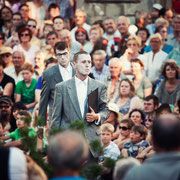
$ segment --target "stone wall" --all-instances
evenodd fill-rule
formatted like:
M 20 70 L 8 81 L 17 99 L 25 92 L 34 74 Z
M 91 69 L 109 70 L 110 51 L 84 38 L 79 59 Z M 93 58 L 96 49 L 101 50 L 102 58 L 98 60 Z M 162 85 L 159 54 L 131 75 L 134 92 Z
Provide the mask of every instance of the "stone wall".
M 164 7 L 169 8 L 170 8 L 172 3 L 171 0 L 140 0 L 140 3 L 88 3 L 84 1 L 86 0 L 77 0 L 77 8 L 83 9 L 86 11 L 87 15 L 87 22 L 90 24 L 97 20 L 104 19 L 104 17 L 112 17 L 116 20 L 118 16 L 123 15 L 130 17 L 132 23 L 134 23 L 134 13 L 136 10 L 140 10 L 142 9 L 148 11 L 146 12 L 150 12 L 153 3 L 159 3 L 163 5 Z

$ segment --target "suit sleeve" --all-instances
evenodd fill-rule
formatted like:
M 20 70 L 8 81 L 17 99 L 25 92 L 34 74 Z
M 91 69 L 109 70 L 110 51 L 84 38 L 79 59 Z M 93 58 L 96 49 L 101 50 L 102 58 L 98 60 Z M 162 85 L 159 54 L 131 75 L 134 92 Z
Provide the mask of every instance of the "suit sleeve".
M 62 112 L 62 103 L 63 99 L 61 98 L 63 98 L 62 94 L 62 90 L 60 90 L 60 86 L 57 84 L 55 88 L 55 93 L 53 107 L 52 117 L 52 121 L 50 123 L 50 130 L 52 130 L 54 128 L 59 128 L 61 124 L 62 114 L 61 116 Z
M 42 79 L 42 89 L 40 97 L 40 102 L 39 111 L 39 115 L 41 115 L 44 119 L 46 125 L 47 115 L 47 109 L 50 93 L 50 87 L 49 87 L 47 79 L 43 76 Z
M 98 113 L 100 114 L 101 122 L 102 124 L 109 116 L 109 112 L 107 106 L 107 88 L 104 83 L 102 86 L 102 88 L 100 88 L 99 97 L 99 111 Z

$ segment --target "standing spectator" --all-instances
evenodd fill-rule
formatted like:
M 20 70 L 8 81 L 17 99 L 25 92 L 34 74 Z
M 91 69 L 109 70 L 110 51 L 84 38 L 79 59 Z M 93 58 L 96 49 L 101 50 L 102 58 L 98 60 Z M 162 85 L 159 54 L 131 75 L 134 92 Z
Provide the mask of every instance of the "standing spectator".
M 13 65 L 8 67 L 9 68 L 5 68 L 4 71 L 5 73 L 14 79 L 16 84 L 21 80 L 23 80 L 22 75 L 21 68 L 25 61 L 25 57 L 23 53 L 23 52 L 18 51 L 14 51 L 12 55 L 12 59 Z
M 36 105 L 37 102 L 35 100 L 35 88 L 37 81 L 37 80 L 32 78 L 34 71 L 34 69 L 32 65 L 28 63 L 26 63 L 22 65 L 22 72 L 23 80 L 17 83 L 15 91 L 15 101 L 17 102 L 21 101 L 25 104 L 27 109 L 32 113 L 35 105 Z
M 82 46 L 81 45 L 79 42 L 73 40 L 73 37 L 72 39 L 71 34 L 69 30 L 65 29 L 63 29 L 60 34 L 61 40 L 62 41 L 66 42 L 67 44 L 70 48 L 71 53 L 70 56 L 70 62 L 74 61 L 73 60 L 73 58 L 74 54 L 80 51 L 81 51 Z
M 175 48 L 179 48 L 178 49 L 180 48 L 180 44 L 178 40 L 178 38 L 180 31 L 180 15 L 175 15 L 172 21 L 173 33 L 168 35 L 167 39 L 167 43 L 171 45 Z
M 91 72 L 97 81 L 98 80 L 103 81 L 107 81 L 108 76 L 110 76 L 109 68 L 106 64 L 105 66 L 106 56 L 106 52 L 102 50 L 98 50 L 94 52 L 93 57 L 93 62 L 94 66 L 91 68 Z
M 31 45 L 30 40 L 31 42 L 32 34 L 31 30 L 27 27 L 23 27 L 18 30 L 18 35 L 20 42 L 20 44 L 15 46 L 13 49 L 13 53 L 15 51 L 20 51 L 24 53 L 26 61 L 27 61 L 33 65 L 34 67 L 35 63 L 34 59 L 35 57 L 35 53 L 40 49 L 39 47 L 35 45 Z
M 148 159 L 140 166 L 133 167 L 127 174 L 124 179 L 125 180 L 132 180 L 136 179 L 141 180 L 147 179 L 145 180 L 157 180 L 161 179 L 166 180 L 172 179 L 170 180 L 178 180 L 180 176 L 179 175 L 179 168 L 180 166 L 179 161 L 180 157 L 179 153 L 180 143 L 180 121 L 179 117 L 171 114 L 167 114 L 155 120 L 152 127 L 152 135 L 153 145 L 156 152 L 156 154 Z
M 158 33 L 155 34 L 150 36 L 150 42 L 152 50 L 151 52 L 144 54 L 141 57 L 142 62 L 143 60 L 144 66 L 144 75 L 150 79 L 153 84 L 155 84 L 158 79 L 160 75 L 160 71 L 161 67 L 163 64 L 163 62 L 167 56 L 167 55 L 168 54 L 161 50 L 162 42 L 162 38 L 160 34 Z
M 75 39 L 75 32 L 79 27 L 83 27 L 88 33 L 89 35 L 89 31 L 91 27 L 86 22 L 86 13 L 85 11 L 81 9 L 77 9 L 75 13 L 75 22 L 76 26 L 71 30 L 71 36 L 74 41 Z
M 107 51 L 108 56 L 111 56 L 112 54 L 112 52 L 117 51 L 118 44 L 120 40 L 120 34 L 118 30 L 117 29 L 115 21 L 114 22 L 113 18 L 109 17 L 108 17 L 103 20 L 104 32 L 105 30 L 103 37 L 108 40 L 108 44 Z

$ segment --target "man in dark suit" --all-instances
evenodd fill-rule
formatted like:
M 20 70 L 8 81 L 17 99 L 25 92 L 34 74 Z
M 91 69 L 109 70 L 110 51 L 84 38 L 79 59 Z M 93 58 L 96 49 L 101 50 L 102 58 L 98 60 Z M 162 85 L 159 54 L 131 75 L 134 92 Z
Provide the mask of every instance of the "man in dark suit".
M 58 83 L 55 88 L 55 93 L 53 109 L 52 120 L 50 124 L 50 128 L 59 127 L 66 128 L 72 121 L 80 119 L 85 119 L 86 126 L 85 131 L 85 135 L 89 141 L 93 140 L 98 138 L 97 129 L 101 122 L 108 118 L 109 114 L 106 104 L 106 87 L 104 83 L 95 80 L 88 77 L 91 69 L 91 59 L 90 55 L 86 52 L 79 52 L 74 55 L 73 62 L 74 67 L 76 71 L 76 76 L 66 82 Z M 95 106 L 98 110 L 95 113 L 94 109 L 87 104 L 87 97 L 94 92 L 97 92 L 91 100 L 95 99 L 97 103 Z
M 44 71 L 42 77 L 42 89 L 41 93 L 40 102 L 39 115 L 41 115 L 44 119 L 46 123 L 47 111 L 47 107 L 49 104 L 49 119 L 51 122 L 52 110 L 53 103 L 54 97 L 55 85 L 60 82 L 65 81 L 72 78 L 75 74 L 75 71 L 69 61 L 70 51 L 68 45 L 64 42 L 58 42 L 55 44 L 54 51 L 58 61 L 58 64 L 53 66 L 50 68 Z

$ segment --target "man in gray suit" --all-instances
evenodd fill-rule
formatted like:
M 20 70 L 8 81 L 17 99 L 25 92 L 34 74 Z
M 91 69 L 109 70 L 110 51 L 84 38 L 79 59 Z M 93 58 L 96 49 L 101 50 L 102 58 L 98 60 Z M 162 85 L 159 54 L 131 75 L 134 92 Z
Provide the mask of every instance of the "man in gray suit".
M 64 42 L 58 42 L 55 44 L 54 51 L 58 61 L 58 64 L 53 66 L 50 68 L 44 71 L 42 77 L 42 89 L 41 93 L 40 102 L 39 115 L 41 115 L 44 119 L 46 124 L 47 111 L 47 107 L 49 104 L 49 119 L 51 122 L 52 110 L 54 98 L 55 85 L 58 83 L 71 79 L 75 74 L 75 71 L 71 64 L 70 65 L 69 59 L 70 55 L 70 51 L 68 45 Z
M 98 125 L 100 125 L 104 120 L 108 118 L 109 114 L 106 104 L 106 87 L 104 83 L 92 79 L 88 76 L 91 70 L 91 59 L 90 55 L 86 52 L 79 52 L 74 55 L 73 62 L 74 67 L 76 71 L 76 76 L 66 82 L 58 83 L 55 88 L 55 93 L 53 109 L 52 120 L 50 124 L 50 131 L 55 127 L 59 127 L 66 128 L 72 121 L 80 119 L 85 119 L 86 126 L 85 131 L 85 135 L 89 141 L 99 138 L 97 132 Z M 97 92 L 96 96 L 97 102 L 98 112 L 95 112 L 93 108 L 87 105 L 87 99 L 88 95 L 94 93 L 92 92 Z

